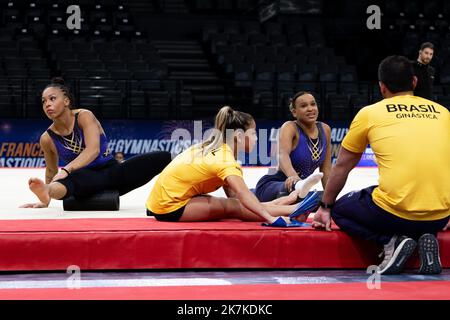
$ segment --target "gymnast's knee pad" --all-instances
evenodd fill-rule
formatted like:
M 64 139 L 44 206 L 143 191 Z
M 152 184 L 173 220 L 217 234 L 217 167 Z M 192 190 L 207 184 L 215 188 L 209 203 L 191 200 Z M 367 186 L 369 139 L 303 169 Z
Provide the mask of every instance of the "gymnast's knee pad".
M 72 196 L 67 198 L 63 200 L 63 209 L 66 211 L 115 211 L 119 210 L 120 204 L 120 198 L 118 190 L 107 190 L 98 193 L 89 197 L 77 198 Z

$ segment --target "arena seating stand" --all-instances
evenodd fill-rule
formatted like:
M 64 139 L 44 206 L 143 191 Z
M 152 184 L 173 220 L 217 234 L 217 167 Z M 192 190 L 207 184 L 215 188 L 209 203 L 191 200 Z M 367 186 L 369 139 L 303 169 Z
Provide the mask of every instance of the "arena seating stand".
M 357 3 L 347 0 L 322 3 L 321 11 L 312 15 L 300 13 L 291 16 L 279 14 L 263 21 L 258 13 L 262 3 L 256 0 L 235 1 L 205 0 L 100 0 L 95 2 L 83 0 L 77 2 L 81 9 L 81 30 L 71 30 L 66 27 L 68 1 L 42 0 L 29 1 L 11 0 L 0 3 L 0 116 L 8 118 L 44 117 L 40 101 L 41 92 L 52 76 L 61 76 L 67 79 L 74 92 L 77 106 L 90 108 L 101 118 L 185 119 L 194 118 L 212 118 L 219 105 L 230 104 L 259 118 L 283 119 L 288 115 L 288 100 L 297 90 L 311 91 L 321 103 L 321 117 L 331 120 L 349 120 L 360 108 L 381 98 L 376 80 L 376 68 L 381 58 L 388 54 L 402 54 L 413 60 L 417 58 L 419 46 L 422 42 L 431 41 L 436 47 L 432 65 L 436 68 L 433 99 L 449 107 L 450 91 L 446 88 L 450 82 L 450 31 L 449 27 L 450 5 L 444 0 L 417 1 L 376 1 L 383 13 L 382 31 L 377 32 L 360 27 L 359 12 L 372 3 L 366 0 Z

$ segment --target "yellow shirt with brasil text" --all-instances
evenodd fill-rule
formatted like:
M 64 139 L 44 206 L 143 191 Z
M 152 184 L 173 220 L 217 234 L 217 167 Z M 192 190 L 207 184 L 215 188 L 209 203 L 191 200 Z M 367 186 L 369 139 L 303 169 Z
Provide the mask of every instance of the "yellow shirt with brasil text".
M 195 196 L 209 193 L 214 191 L 223 186 L 227 177 L 233 175 L 243 178 L 241 166 L 236 161 L 232 151 L 226 143 L 217 148 L 212 150 L 204 156 L 199 145 L 193 146 L 183 152 L 173 159 L 171 163 L 161 172 L 146 202 L 146 207 L 152 212 L 158 214 L 163 214 L 172 212 L 186 205 L 189 200 Z
M 349 131 L 341 144 L 347 151 L 361 154 L 369 143 L 372 147 L 378 163 L 379 177 L 379 185 L 374 190 L 372 196 L 374 203 L 383 209 L 401 218 L 420 221 L 428 221 L 442 219 L 450 215 L 450 113 L 446 108 L 432 101 L 419 97 L 408 95 L 402 95 L 383 100 L 360 110 L 352 122 Z

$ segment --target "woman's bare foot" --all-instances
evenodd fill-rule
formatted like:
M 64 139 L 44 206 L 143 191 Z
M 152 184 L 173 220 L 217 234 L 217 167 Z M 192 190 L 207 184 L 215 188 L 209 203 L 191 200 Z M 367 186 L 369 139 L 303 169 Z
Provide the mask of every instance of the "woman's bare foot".
M 29 203 L 19 206 L 19 208 L 47 208 L 48 206 L 48 204 L 45 204 L 40 202 L 38 203 Z
M 273 200 L 267 203 L 269 203 L 275 205 L 291 205 L 297 202 L 298 202 L 299 198 L 298 196 L 299 192 L 298 190 L 293 190 L 289 195 L 278 198 Z
M 298 190 L 294 190 L 287 196 L 286 196 L 284 200 L 285 200 L 283 204 L 290 205 L 295 203 L 298 202 L 299 199 L 298 194 L 299 196 L 299 192 Z
M 50 202 L 50 198 L 48 185 L 45 184 L 41 179 L 37 178 L 30 178 L 28 182 L 30 190 L 33 192 L 44 205 L 48 206 L 49 202 Z

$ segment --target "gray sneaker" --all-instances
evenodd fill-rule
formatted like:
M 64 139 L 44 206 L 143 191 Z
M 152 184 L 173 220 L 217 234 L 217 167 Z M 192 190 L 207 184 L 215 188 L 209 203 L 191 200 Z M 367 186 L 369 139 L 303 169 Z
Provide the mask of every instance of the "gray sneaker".
M 442 268 L 440 258 L 438 241 L 434 235 L 430 234 L 424 234 L 419 238 L 418 243 L 418 249 L 420 261 L 420 265 L 419 274 L 439 274 L 442 272 Z
M 416 242 L 412 239 L 405 236 L 400 236 L 393 236 L 388 244 L 384 245 L 384 249 L 381 255 L 384 255 L 384 259 L 379 266 L 380 274 L 399 274 L 402 270 L 406 262 L 411 255 L 414 251 L 416 247 Z

